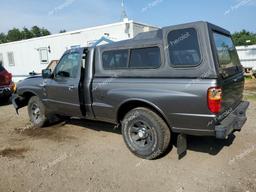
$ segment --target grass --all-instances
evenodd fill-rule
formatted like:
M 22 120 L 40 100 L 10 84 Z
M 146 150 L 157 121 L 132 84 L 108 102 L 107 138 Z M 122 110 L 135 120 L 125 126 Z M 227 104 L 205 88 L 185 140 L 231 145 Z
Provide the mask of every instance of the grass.
M 247 95 L 243 97 L 245 98 L 244 99 L 248 101 L 256 101 L 256 95 Z
M 252 76 L 245 76 L 245 80 L 253 80 Z

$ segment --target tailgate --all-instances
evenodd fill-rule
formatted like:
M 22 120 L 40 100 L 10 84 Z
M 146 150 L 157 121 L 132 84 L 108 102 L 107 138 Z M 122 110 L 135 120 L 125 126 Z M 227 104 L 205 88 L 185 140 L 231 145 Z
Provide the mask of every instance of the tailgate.
M 238 73 L 238 74 L 227 78 L 222 80 L 221 85 L 223 93 L 222 108 L 221 112 L 224 113 L 226 112 L 227 113 L 232 111 L 233 110 L 239 105 L 243 98 L 244 82 L 244 77 L 243 73 Z
M 214 41 L 215 49 L 217 60 L 216 67 L 218 70 L 219 75 L 218 84 L 222 89 L 223 96 L 222 97 L 222 107 L 220 115 L 221 119 L 225 118 L 228 114 L 234 110 L 241 102 L 243 98 L 244 80 L 243 69 L 240 62 L 237 52 L 230 35 L 217 32 L 213 32 Z

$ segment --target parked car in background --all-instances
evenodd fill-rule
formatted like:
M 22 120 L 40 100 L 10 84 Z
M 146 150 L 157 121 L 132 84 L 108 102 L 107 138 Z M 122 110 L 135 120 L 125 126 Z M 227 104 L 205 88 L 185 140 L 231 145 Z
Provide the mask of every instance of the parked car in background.
M 9 98 L 15 90 L 15 85 L 13 81 L 12 80 L 12 74 L 7 71 L 1 64 L 0 66 L 0 101 L 4 100 L 8 100 Z

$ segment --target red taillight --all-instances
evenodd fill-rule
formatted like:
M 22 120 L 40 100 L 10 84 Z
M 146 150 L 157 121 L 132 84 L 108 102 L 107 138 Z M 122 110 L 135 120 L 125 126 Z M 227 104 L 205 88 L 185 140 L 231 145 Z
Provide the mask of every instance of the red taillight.
M 6 85 L 11 83 L 12 79 L 12 74 L 7 72 L 3 74 L 2 83 Z
M 10 81 L 12 80 L 12 74 L 11 73 L 7 73 L 6 78 L 9 82 Z
M 221 110 L 222 94 L 222 89 L 219 87 L 213 87 L 208 89 L 208 106 L 209 110 L 213 113 L 219 113 Z

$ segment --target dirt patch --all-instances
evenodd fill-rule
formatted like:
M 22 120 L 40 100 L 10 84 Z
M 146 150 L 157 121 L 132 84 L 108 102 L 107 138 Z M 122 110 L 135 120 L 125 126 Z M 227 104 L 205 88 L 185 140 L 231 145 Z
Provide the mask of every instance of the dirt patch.
M 256 93 L 256 79 L 252 79 L 250 80 L 246 80 L 245 83 L 245 91 L 255 91 Z
M 30 149 L 26 148 L 21 148 L 9 147 L 7 148 L 1 149 L 0 152 L 0 156 L 4 157 L 13 158 L 23 158 L 25 157 L 24 154 L 25 153 Z
M 27 124 L 25 127 L 15 128 L 14 131 L 16 134 L 20 134 L 20 135 L 38 139 L 38 138 L 43 139 L 47 139 L 58 142 L 64 142 L 64 141 L 76 139 L 77 138 L 69 135 L 63 130 L 62 129 L 65 124 L 66 123 L 60 123 L 56 125 L 48 128 L 34 128 L 31 124 Z
M 246 79 L 245 84 L 244 99 L 247 100 L 256 101 L 256 80 L 254 79 L 250 79 L 252 80 L 247 80 Z
M 251 100 L 251 104 L 248 110 L 248 120 L 241 131 L 234 134 L 229 140 L 225 141 L 202 137 L 188 137 L 189 145 L 187 156 L 179 161 L 176 152 L 176 147 L 162 158 L 155 161 L 148 161 L 135 157 L 126 147 L 119 130 L 114 129 L 113 125 L 97 122 L 78 120 L 71 120 L 66 123 L 42 129 L 35 129 L 27 124 L 29 119 L 26 108 L 20 110 L 20 115 L 16 116 L 12 106 L 0 106 L 0 122 L 4 122 L 0 125 L 0 191 L 67 191 L 89 192 L 98 191 L 145 191 L 149 192 L 154 191 L 164 192 L 168 191 L 179 192 L 256 192 L 256 151 L 254 150 L 256 134 L 255 123 L 256 102 Z M 11 121 L 7 120 L 12 117 Z

